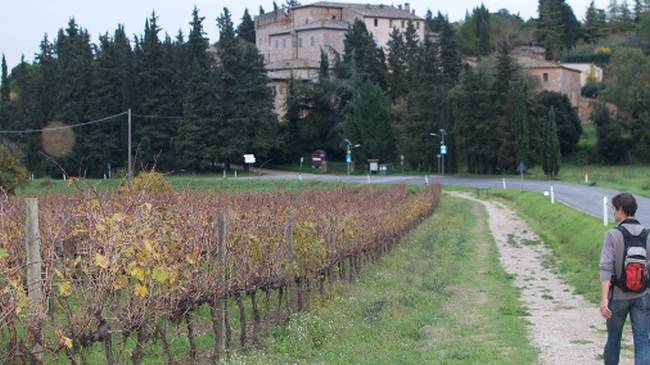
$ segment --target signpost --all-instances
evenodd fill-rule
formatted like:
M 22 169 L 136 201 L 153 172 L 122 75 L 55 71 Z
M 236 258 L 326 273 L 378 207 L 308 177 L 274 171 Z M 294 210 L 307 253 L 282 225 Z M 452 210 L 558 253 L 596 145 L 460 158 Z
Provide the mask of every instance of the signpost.
M 245 164 L 249 165 L 249 168 L 253 166 L 256 162 L 256 158 L 254 154 L 244 154 L 244 160 Z
M 440 148 L 441 162 L 441 175 L 444 176 L 445 172 L 445 157 L 447 153 L 447 147 L 445 144 L 441 144 Z

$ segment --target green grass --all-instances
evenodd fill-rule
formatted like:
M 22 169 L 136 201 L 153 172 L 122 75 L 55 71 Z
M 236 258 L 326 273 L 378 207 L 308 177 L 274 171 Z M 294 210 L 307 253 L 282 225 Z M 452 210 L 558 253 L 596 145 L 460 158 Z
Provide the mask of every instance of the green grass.
M 338 183 L 311 181 L 282 181 L 260 180 L 252 180 L 230 177 L 225 179 L 220 175 L 174 175 L 166 177 L 174 189 L 179 190 L 191 189 L 196 190 L 268 190 L 272 190 L 280 188 L 291 190 L 300 189 L 309 187 L 318 188 L 326 188 L 336 186 Z M 69 184 L 70 181 L 56 180 L 50 180 L 46 182 L 42 179 L 35 179 L 29 182 L 25 187 L 18 189 L 17 195 L 39 195 L 53 193 L 72 193 L 88 189 L 95 189 L 99 191 L 104 191 L 117 188 L 124 180 L 119 179 L 112 179 L 108 180 L 98 179 L 75 179 L 73 184 Z
M 362 277 L 357 283 L 336 287 L 335 298 L 304 313 L 296 314 L 287 325 L 275 327 L 265 339 L 268 345 L 265 350 L 239 355 L 234 363 L 249 364 L 285 364 L 289 363 L 342 364 L 528 364 L 536 362 L 537 350 L 531 347 L 527 339 L 525 321 L 522 317 L 527 313 L 518 300 L 518 290 L 513 287 L 512 278 L 500 267 L 496 246 L 489 232 L 484 209 L 465 200 L 446 197 L 434 216 L 418 228 L 393 252 L 382 259 L 381 263 L 362 273 Z
M 518 214 L 522 217 L 552 250 L 554 255 L 545 258 L 545 264 L 550 267 L 558 269 L 561 275 L 575 288 L 575 292 L 584 296 L 593 303 L 597 303 L 599 299 L 598 267 L 603 238 L 607 228 L 603 226 L 602 221 L 596 218 L 568 207 L 562 204 L 551 205 L 549 199 L 538 193 L 509 190 L 503 190 L 490 195 L 499 199 L 516 210 Z

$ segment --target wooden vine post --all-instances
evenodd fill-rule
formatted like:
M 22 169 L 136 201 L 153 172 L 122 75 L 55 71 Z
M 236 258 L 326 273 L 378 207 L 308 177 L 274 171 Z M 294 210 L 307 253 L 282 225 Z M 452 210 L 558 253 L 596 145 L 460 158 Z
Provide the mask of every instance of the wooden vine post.
M 41 255 L 41 242 L 39 229 L 38 210 L 38 200 L 35 198 L 26 198 L 25 203 L 26 222 L 25 227 L 25 243 L 27 263 L 27 280 L 28 296 L 31 304 L 29 314 L 28 337 L 31 344 L 30 357 L 33 364 L 43 364 L 44 356 L 44 351 L 42 331 L 42 325 L 44 314 L 43 308 L 44 304 L 42 276 Z
M 213 353 L 213 362 L 218 363 L 220 359 L 221 351 L 224 345 L 224 335 L 225 319 L 224 314 L 227 303 L 227 300 L 224 295 L 220 293 L 216 293 L 214 296 L 213 305 L 211 308 L 211 314 L 213 322 L 213 329 L 215 333 L 215 347 Z M 218 217 L 217 221 L 218 241 L 217 254 L 220 267 L 221 267 L 219 281 L 223 285 L 225 285 L 226 279 L 226 252 L 225 248 L 226 240 L 226 212 L 221 212 Z

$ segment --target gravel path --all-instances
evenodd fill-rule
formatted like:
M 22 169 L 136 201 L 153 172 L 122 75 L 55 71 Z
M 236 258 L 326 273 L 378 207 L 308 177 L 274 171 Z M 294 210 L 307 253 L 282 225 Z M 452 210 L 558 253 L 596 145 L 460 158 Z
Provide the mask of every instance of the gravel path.
M 553 270 L 544 264 L 544 257 L 552 255 L 550 249 L 543 245 L 537 235 L 512 210 L 499 202 L 478 200 L 465 193 L 450 193 L 455 196 L 475 201 L 484 205 L 489 215 L 489 225 L 496 242 L 500 255 L 500 261 L 507 272 L 515 276 L 515 285 L 521 289 L 521 299 L 531 315 L 525 318 L 529 323 L 529 330 L 532 343 L 540 349 L 540 363 L 545 365 L 566 364 L 576 365 L 585 364 L 602 364 L 602 351 L 606 337 L 605 323 L 595 305 L 586 301 L 581 295 L 575 294 L 572 288 L 563 282 Z M 633 359 L 631 335 L 628 324 L 624 333 L 624 343 L 620 364 L 633 364 Z M 594 283 L 594 291 L 599 288 Z

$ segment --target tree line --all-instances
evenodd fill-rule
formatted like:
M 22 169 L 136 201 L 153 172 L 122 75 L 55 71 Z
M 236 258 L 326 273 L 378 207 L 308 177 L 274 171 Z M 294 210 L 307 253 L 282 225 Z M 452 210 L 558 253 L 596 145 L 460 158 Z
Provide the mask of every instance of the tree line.
M 22 61 L 9 72 L 3 56 L 0 98 L 0 130 L 23 130 L 45 128 L 52 121 L 74 124 L 99 119 L 131 109 L 133 113 L 133 141 L 138 167 L 199 171 L 210 169 L 217 163 L 240 163 L 242 154 L 253 151 L 262 157 L 270 155 L 275 146 L 277 124 L 273 109 L 273 100 L 262 57 L 256 47 L 254 21 L 246 10 L 239 26 L 235 28 L 230 13 L 226 7 L 216 20 L 220 40 L 210 45 L 204 30 L 205 18 L 194 8 L 188 36 L 179 31 L 175 38 L 162 33 L 155 12 L 146 20 L 143 34 L 130 38 L 121 24 L 113 33 L 100 35 L 98 44 L 91 43 L 89 33 L 72 18 L 65 29 L 61 29 L 53 41 L 45 36 L 40 45 L 40 50 L 32 64 Z M 74 148 L 64 156 L 43 156 L 41 134 L 6 135 L 3 143 L 20 156 L 31 172 L 40 175 L 60 175 L 60 167 L 72 174 L 86 176 L 103 176 L 109 163 L 115 170 L 126 166 L 127 122 L 124 114 L 114 120 L 74 129 Z
M 430 134 L 443 129 L 447 132 L 448 155 L 447 170 L 480 173 L 513 173 L 522 161 L 528 168 L 541 163 L 551 176 L 558 173 L 561 154 L 570 154 L 575 151 L 582 129 L 580 121 L 566 96 L 552 92 L 536 93 L 523 71 L 510 55 L 510 45 L 504 42 L 497 53 L 484 57 L 474 69 L 463 61 L 457 33 L 445 16 L 440 22 L 440 37 L 436 40 L 418 38 L 414 24 L 409 23 L 403 33 L 395 29 L 390 36 L 386 52 L 375 44 L 371 34 L 360 19 L 353 24 L 345 38 L 344 54 L 330 61 L 326 53 L 322 52 L 319 83 L 306 83 L 297 79 L 289 80 L 287 106 L 283 134 L 287 159 L 297 160 L 304 152 L 323 147 L 341 157 L 345 147 L 339 142 L 345 138 L 362 147 L 353 150 L 358 160 L 377 159 L 384 162 L 397 162 L 400 154 L 413 169 L 432 170 L 437 168 L 440 140 Z

